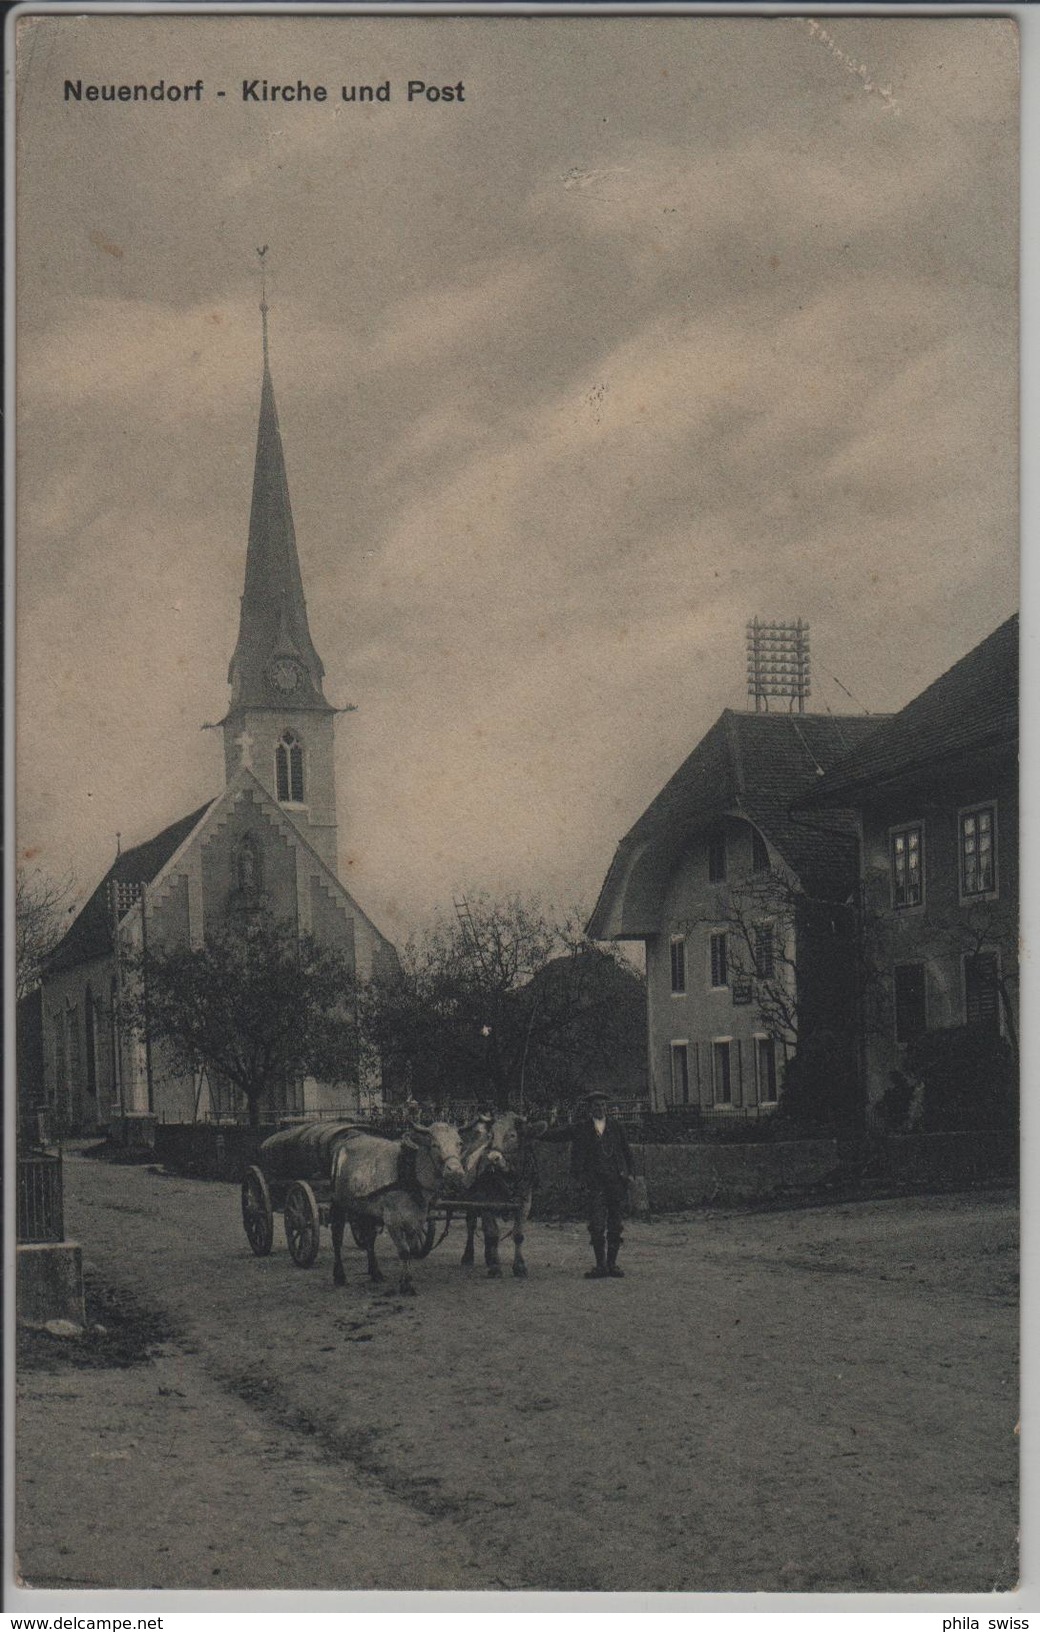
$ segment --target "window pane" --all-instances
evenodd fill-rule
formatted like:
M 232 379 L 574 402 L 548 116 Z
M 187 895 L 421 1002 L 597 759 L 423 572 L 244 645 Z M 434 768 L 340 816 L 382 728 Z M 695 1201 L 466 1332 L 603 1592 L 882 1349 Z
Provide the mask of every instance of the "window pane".
M 891 834 L 891 871 L 893 904 L 896 908 L 920 905 L 923 898 L 922 829 L 918 825 Z
M 960 856 L 961 890 L 963 895 L 991 893 L 995 888 L 995 812 L 993 807 L 981 807 L 976 810 L 962 814 L 960 825 Z
M 685 941 L 681 938 L 673 938 L 671 944 L 671 989 L 673 993 L 684 993 L 686 989 L 686 952 Z
M 287 802 L 289 798 L 289 776 L 287 751 L 284 745 L 279 745 L 276 754 L 277 797 L 280 802 Z
M 755 932 L 756 948 L 756 973 L 760 980 L 772 980 L 775 973 L 775 964 L 773 930 L 772 925 L 758 925 Z
M 302 802 L 304 797 L 302 751 L 301 747 L 297 742 L 290 750 L 290 780 L 292 800 L 296 802 Z
M 711 986 L 718 988 L 725 987 L 728 983 L 726 933 L 720 933 L 711 935 Z

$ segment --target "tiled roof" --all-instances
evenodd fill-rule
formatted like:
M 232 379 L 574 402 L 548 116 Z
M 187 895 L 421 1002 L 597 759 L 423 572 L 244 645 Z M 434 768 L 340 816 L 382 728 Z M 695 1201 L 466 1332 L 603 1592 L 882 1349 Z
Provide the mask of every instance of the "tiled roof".
M 46 975 L 50 976 L 110 953 L 113 946 L 111 896 L 110 885 L 114 882 L 125 884 L 150 883 L 202 819 L 213 801 L 208 801 L 195 811 L 169 826 L 145 842 L 120 853 L 46 962 Z
M 689 842 L 726 812 L 743 816 L 759 828 L 804 882 L 823 888 L 839 888 L 854 876 L 853 818 L 840 810 L 801 819 L 790 812 L 804 791 L 879 728 L 879 717 L 776 713 L 756 714 L 726 710 L 648 807 L 619 845 L 590 923 L 590 933 L 601 935 L 609 919 L 626 911 L 629 883 L 638 869 L 643 881 L 635 880 L 641 902 L 636 917 L 648 924 L 669 874 Z
M 814 806 L 858 803 L 863 791 L 922 773 L 933 775 L 962 756 L 995 750 L 1017 751 L 1019 690 L 1019 619 L 1016 613 L 879 729 L 816 784 L 806 801 Z

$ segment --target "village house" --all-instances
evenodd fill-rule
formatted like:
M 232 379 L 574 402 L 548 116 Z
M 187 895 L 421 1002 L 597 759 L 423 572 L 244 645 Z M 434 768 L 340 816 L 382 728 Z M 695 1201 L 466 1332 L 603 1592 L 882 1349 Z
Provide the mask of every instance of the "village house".
M 877 1104 L 903 1060 L 905 1047 L 925 1032 L 966 1025 L 1018 1043 L 1018 618 L 1015 614 L 818 781 L 804 799 L 807 814 L 854 808 L 859 828 L 863 931 L 866 948 L 863 1061 L 868 1104 Z
M 691 1107 L 722 1113 L 742 1110 L 768 1112 L 778 1104 L 785 1060 L 805 1031 L 824 1026 L 851 1029 L 855 1024 L 855 892 L 858 874 L 855 820 L 840 808 L 801 816 L 792 809 L 800 795 L 878 729 L 878 717 L 725 711 L 619 844 L 590 921 L 589 933 L 601 940 L 643 941 L 646 956 L 649 1096 L 652 1111 Z
M 324 694 L 324 669 L 310 634 L 268 354 L 267 309 L 263 304 L 263 375 L 239 634 L 229 667 L 230 705 L 222 722 L 225 786 L 218 796 L 117 857 L 46 962 L 41 993 L 45 1096 L 54 1124 L 86 1132 L 152 1118 L 183 1122 L 213 1114 L 233 1114 L 242 1107 L 226 1086 L 207 1077 L 192 1081 L 173 1075 L 148 1039 L 120 1035 L 118 1006 L 124 949 L 179 945 L 201 946 L 212 927 L 261 908 L 323 943 L 345 950 L 360 981 L 396 965 L 396 953 L 337 877 L 337 811 L 333 732 L 337 713 Z M 379 1086 L 366 1080 L 347 1089 L 311 1081 L 286 1083 L 278 1104 L 261 1104 L 265 1116 L 357 1106 Z

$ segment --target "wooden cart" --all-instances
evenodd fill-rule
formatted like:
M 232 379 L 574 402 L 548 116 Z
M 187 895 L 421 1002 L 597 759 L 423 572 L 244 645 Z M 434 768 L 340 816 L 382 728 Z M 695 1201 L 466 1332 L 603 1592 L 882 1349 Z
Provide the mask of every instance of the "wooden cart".
M 274 1245 L 274 1212 L 282 1212 L 286 1243 L 295 1266 L 309 1269 L 318 1257 L 321 1228 L 330 1223 L 332 1166 L 337 1145 L 354 1133 L 371 1131 L 353 1123 L 323 1122 L 285 1128 L 262 1143 L 258 1164 L 248 1167 L 241 1182 L 241 1212 L 246 1238 L 257 1257 L 269 1256 Z M 444 1197 L 435 1197 L 430 1207 L 424 1243 L 416 1256 L 424 1259 L 438 1243 L 437 1226 L 443 1223 L 442 1242 L 453 1219 L 490 1213 L 522 1227 L 522 1204 L 498 1199 Z M 352 1221 L 351 1232 L 358 1247 L 364 1246 Z

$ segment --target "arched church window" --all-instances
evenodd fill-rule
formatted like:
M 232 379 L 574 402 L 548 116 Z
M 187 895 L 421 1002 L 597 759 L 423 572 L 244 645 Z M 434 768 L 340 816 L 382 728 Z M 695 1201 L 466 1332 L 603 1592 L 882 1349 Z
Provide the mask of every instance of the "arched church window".
M 96 1004 L 91 986 L 88 984 L 85 995 L 86 1051 L 86 1089 L 89 1095 L 97 1097 L 97 1019 Z
M 280 802 L 302 803 L 304 799 L 303 753 L 300 741 L 292 732 L 286 732 L 279 743 L 276 752 L 277 797 Z
M 113 1102 L 118 1103 L 119 1097 L 119 1076 L 120 1066 L 119 1057 L 120 1041 L 118 1029 L 118 979 L 113 975 L 110 980 L 109 999 L 109 1041 L 111 1064 L 111 1085 Z
M 52 1018 L 53 1047 L 54 1061 L 54 1091 L 52 1103 L 59 1106 L 63 1104 L 68 1088 L 66 1037 L 66 1023 L 64 1013 L 58 1012 Z

